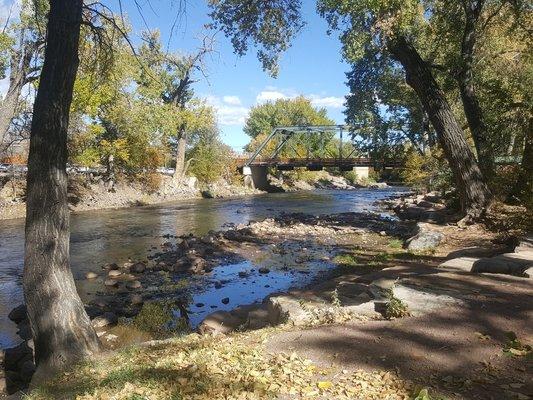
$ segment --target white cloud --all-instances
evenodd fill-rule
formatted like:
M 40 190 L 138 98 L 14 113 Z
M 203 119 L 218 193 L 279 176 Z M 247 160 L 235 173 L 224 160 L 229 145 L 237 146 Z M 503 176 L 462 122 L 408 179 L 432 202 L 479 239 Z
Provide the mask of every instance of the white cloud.
M 236 96 L 224 96 L 221 98 L 214 96 L 207 96 L 206 100 L 210 105 L 214 107 L 217 113 L 218 121 L 220 125 L 227 126 L 244 125 L 247 114 L 248 116 L 249 109 L 241 105 L 240 99 Z
M 237 96 L 223 96 L 223 102 L 229 105 L 236 106 L 240 106 L 242 103 L 239 97 Z
M 286 94 L 276 90 L 263 90 L 258 94 L 256 98 L 256 102 L 259 104 L 264 103 L 270 101 L 275 101 L 279 99 L 287 99 L 296 96 L 290 96 Z
M 314 94 L 302 95 L 310 100 L 314 107 L 320 107 L 340 109 L 344 107 L 345 97 L 325 96 Z M 257 95 L 256 102 L 260 104 L 271 101 L 275 101 L 279 99 L 291 99 L 297 97 L 298 95 L 291 91 L 277 89 L 272 87 L 268 87 Z
M 311 102 L 315 107 L 336 108 L 344 108 L 345 97 L 340 97 L 330 96 L 322 97 L 315 95 L 310 95 Z

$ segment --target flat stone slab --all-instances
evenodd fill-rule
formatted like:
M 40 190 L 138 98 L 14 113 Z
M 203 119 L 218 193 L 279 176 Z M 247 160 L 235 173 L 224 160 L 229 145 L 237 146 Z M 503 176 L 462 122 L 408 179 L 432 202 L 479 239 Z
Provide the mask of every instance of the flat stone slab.
M 393 288 L 394 297 L 395 296 L 407 305 L 410 315 L 415 316 L 420 316 L 444 307 L 452 305 L 462 304 L 464 301 L 436 291 L 428 290 L 422 287 L 408 286 L 403 284 L 399 284 Z
M 472 272 L 481 273 L 487 273 L 506 274 L 518 276 L 525 276 L 525 271 L 532 267 L 533 267 L 533 252 L 528 251 L 521 253 L 509 253 L 490 258 L 483 258 L 475 262 L 472 267 Z
M 471 272 L 474 263 L 481 259 L 473 257 L 460 257 L 458 258 L 454 258 L 447 261 L 439 265 L 439 268 L 445 268 L 463 271 L 466 272 Z

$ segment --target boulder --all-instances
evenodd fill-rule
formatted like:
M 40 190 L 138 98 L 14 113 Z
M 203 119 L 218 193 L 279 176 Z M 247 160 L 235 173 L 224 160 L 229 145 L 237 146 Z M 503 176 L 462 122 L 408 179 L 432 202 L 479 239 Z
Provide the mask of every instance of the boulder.
M 261 274 L 268 274 L 270 271 L 270 269 L 266 267 L 263 267 L 259 268 L 258 272 Z
M 410 250 L 420 251 L 421 250 L 428 250 L 436 248 L 442 241 L 444 236 L 441 232 L 434 231 L 427 227 L 427 225 L 419 223 L 418 226 L 419 230 L 417 234 L 411 238 L 407 240 L 407 248 Z
M 447 268 L 467 272 L 471 272 L 473 266 L 475 262 L 479 260 L 479 258 L 471 257 L 459 257 L 448 260 L 443 263 L 439 265 L 439 268 Z
M 223 311 L 218 311 L 208 315 L 199 325 L 198 328 L 198 332 L 201 334 L 227 334 L 236 330 L 240 328 L 246 321 L 236 316 L 229 312 Z
M 26 305 L 22 304 L 12 309 L 8 316 L 9 319 L 17 324 L 27 319 L 27 310 Z
M 145 272 L 146 268 L 146 266 L 145 264 L 141 262 L 138 262 L 130 266 L 129 271 L 132 273 L 141 273 Z
M 526 276 L 526 271 L 533 267 L 533 252 L 527 251 L 528 252 L 514 253 L 508 253 L 489 258 L 482 258 L 473 263 L 472 272 L 479 273 L 491 273 L 506 274 L 518 276 Z
M 109 312 L 107 312 L 102 315 L 92 320 L 92 326 L 95 328 L 102 328 L 107 326 L 116 324 L 118 322 L 118 318 L 115 313 Z
M 279 296 L 273 296 L 268 298 L 267 303 L 268 316 L 270 324 L 275 325 L 286 323 L 290 323 L 296 326 L 301 326 L 309 324 L 313 319 L 311 314 L 303 308 L 300 299 L 287 295 L 281 295 Z
M 367 186 L 370 188 L 374 189 L 378 189 L 387 188 L 388 186 L 388 184 L 384 182 L 374 182 L 376 183 L 371 183 Z

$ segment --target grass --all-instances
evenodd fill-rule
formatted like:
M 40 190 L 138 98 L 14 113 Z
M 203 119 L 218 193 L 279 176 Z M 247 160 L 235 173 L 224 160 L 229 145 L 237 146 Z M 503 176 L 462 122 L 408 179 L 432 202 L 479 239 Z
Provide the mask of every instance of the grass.
M 355 398 L 376 399 L 408 399 L 414 387 L 410 382 L 400 379 L 394 371 L 387 372 L 341 371 L 331 367 L 320 367 L 294 353 L 268 353 L 264 345 L 270 335 L 281 328 L 271 329 L 225 336 L 200 336 L 195 334 L 141 347 L 133 347 L 94 362 L 81 365 L 69 372 L 60 375 L 46 384 L 35 389 L 25 400 L 60 400 L 64 399 L 93 400 L 115 399 L 119 400 L 146 399 L 154 400 L 181 399 L 201 400 L 208 399 L 330 398 L 341 399 Z

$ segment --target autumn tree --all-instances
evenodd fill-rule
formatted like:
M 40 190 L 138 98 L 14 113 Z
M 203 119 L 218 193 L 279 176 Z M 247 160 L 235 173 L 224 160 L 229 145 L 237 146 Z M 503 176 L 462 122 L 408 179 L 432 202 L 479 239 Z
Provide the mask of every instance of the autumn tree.
M 145 33 L 144 38 L 145 43 L 141 47 L 139 52 L 142 62 L 148 67 L 141 70 L 138 82 L 141 86 L 141 90 L 147 97 L 158 98 L 168 107 L 176 123 L 175 131 L 169 136 L 170 141 L 175 143 L 175 169 L 174 178 L 179 181 L 186 173 L 185 162 L 185 156 L 188 142 L 198 129 L 202 129 L 201 122 L 205 120 L 203 116 L 209 112 L 203 103 L 194 100 L 194 93 L 193 86 L 206 72 L 206 59 L 214 49 L 214 42 L 212 37 L 204 36 L 198 49 L 187 55 L 169 53 L 163 50 L 160 41 L 159 32 L 149 34 Z M 209 121 L 205 121 L 209 130 Z

